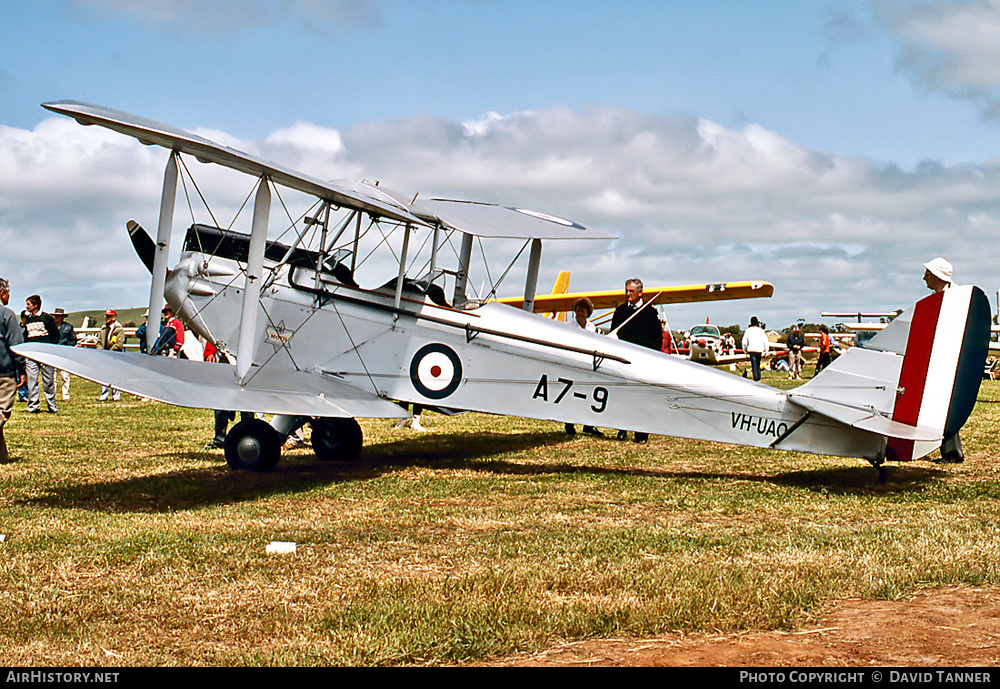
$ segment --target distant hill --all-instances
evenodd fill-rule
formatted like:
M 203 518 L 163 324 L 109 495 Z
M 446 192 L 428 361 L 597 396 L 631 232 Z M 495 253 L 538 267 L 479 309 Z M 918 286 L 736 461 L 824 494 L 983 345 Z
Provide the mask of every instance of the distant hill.
M 101 327 L 104 323 L 104 309 L 92 310 L 79 311 L 67 313 L 66 320 L 76 328 L 82 328 L 85 317 L 89 317 L 90 321 L 89 327 Z M 117 320 L 125 327 L 136 327 L 145 321 L 143 315 L 147 307 L 134 307 L 125 309 L 114 309 L 117 313 Z

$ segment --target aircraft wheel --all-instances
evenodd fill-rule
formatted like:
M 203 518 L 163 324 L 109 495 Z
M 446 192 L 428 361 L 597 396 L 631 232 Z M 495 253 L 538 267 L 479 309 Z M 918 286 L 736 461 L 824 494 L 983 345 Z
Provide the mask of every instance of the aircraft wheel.
M 224 452 L 227 463 L 234 469 L 247 469 L 255 471 L 270 471 L 275 467 L 280 457 L 281 442 L 278 433 L 266 422 L 260 419 L 249 419 L 235 424 L 226 435 L 224 446 Z
M 311 441 L 314 450 L 319 459 L 326 461 L 351 461 L 357 458 L 360 453 L 363 442 L 363 434 L 360 426 L 355 419 L 351 418 L 315 418 L 311 420 Z

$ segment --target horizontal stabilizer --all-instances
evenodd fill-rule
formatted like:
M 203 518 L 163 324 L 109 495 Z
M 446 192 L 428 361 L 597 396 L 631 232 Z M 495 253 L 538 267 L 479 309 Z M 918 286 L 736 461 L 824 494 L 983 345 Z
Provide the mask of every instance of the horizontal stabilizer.
M 317 417 L 354 417 L 399 418 L 409 415 L 401 407 L 367 392 L 328 377 L 301 371 L 266 368 L 252 372 L 246 385 L 237 385 L 234 365 L 200 362 L 139 354 L 32 343 L 17 346 L 14 351 L 28 358 L 129 393 L 182 407 L 222 410 L 235 410 Z
M 942 439 L 941 433 L 930 428 L 911 426 L 893 421 L 870 408 L 856 407 L 836 402 L 799 395 L 789 395 L 790 399 L 797 404 L 809 410 L 854 427 L 886 436 L 917 442 L 927 441 L 939 443 Z
M 903 357 L 896 354 L 851 347 L 843 353 L 818 376 L 805 384 L 788 392 L 789 399 L 807 408 L 853 426 L 865 419 L 875 417 L 890 421 Z M 907 437 L 909 433 L 903 433 L 900 437 Z

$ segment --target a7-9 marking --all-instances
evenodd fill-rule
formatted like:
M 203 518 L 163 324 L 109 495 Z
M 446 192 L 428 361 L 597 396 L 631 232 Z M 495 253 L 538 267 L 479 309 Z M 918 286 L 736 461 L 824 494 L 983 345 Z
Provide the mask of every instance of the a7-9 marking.
M 550 394 L 550 383 L 547 375 L 543 374 L 537 384 L 532 399 L 539 399 L 545 402 L 550 401 L 550 395 L 554 395 L 552 403 L 557 404 L 561 402 L 574 386 L 575 381 L 564 378 L 557 378 L 552 384 L 553 389 Z M 590 408 L 597 413 L 601 413 L 606 409 L 609 397 L 607 388 L 600 386 L 595 386 L 592 395 L 593 403 Z M 588 395 L 578 390 L 573 392 L 573 397 L 579 399 L 588 399 Z

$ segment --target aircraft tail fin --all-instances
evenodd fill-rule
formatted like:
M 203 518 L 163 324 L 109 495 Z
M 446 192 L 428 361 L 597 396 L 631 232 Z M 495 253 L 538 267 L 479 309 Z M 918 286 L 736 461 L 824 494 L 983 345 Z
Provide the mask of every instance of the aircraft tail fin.
M 568 290 L 571 272 L 569 271 L 560 271 L 557 276 L 552 292 L 553 295 L 559 295 L 566 294 Z M 566 318 L 565 312 L 553 313 L 545 314 L 546 317 L 551 318 L 565 322 Z
M 848 350 L 812 381 L 791 392 L 789 398 L 802 406 L 851 425 L 888 436 L 886 459 L 908 460 L 926 455 L 960 430 L 975 405 L 989 344 L 991 318 L 989 301 L 981 289 L 970 286 L 957 286 L 924 298 L 889 324 L 863 348 L 855 347 Z
M 552 291 L 552 294 L 566 294 L 568 290 L 570 278 L 570 271 L 560 271 L 557 276 L 557 278 Z

